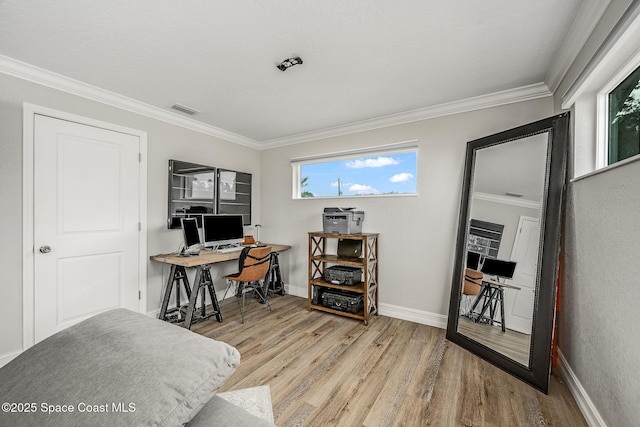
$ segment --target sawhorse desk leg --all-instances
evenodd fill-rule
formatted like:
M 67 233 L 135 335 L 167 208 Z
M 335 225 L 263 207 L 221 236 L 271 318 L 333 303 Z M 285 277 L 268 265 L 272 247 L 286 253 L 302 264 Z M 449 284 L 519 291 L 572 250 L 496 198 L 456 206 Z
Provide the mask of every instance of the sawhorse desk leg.
M 281 273 L 279 262 L 279 252 L 272 252 L 270 260 L 270 267 L 265 280 L 267 280 L 269 284 L 265 287 L 268 292 L 276 293 L 281 295 L 285 295 L 284 284 Z
M 181 284 L 185 291 L 188 299 L 191 297 L 191 290 L 185 268 L 184 266 L 171 265 L 171 269 L 165 286 L 159 319 L 173 323 L 177 323 L 183 321 L 180 310 L 181 306 L 180 298 L 181 290 Z M 176 307 L 168 311 L 168 304 L 175 285 Z M 173 313 L 177 313 L 177 315 L 172 316 Z
M 198 321 L 203 320 L 215 315 L 219 323 L 223 321 L 219 303 L 216 296 L 210 271 L 210 267 L 207 265 L 197 267 L 196 275 L 194 281 L 194 287 L 191 293 L 185 316 L 184 325 L 185 328 L 190 329 L 195 317 Z M 207 289 L 211 300 L 212 310 L 209 314 L 206 314 L 205 297 L 206 292 L 205 288 Z M 202 296 L 200 315 L 195 315 L 197 300 L 200 292 Z
M 500 286 L 495 286 L 487 284 L 484 284 L 480 294 L 478 296 L 471 309 L 470 314 L 474 319 L 475 322 L 485 321 L 492 325 L 496 322 L 498 322 L 495 318 L 496 311 L 499 303 L 500 313 L 500 323 L 502 332 L 506 332 L 504 308 L 504 297 L 503 288 Z M 484 298 L 483 304 L 480 313 L 475 313 L 474 310 L 482 298 Z M 487 309 L 489 312 L 489 316 L 486 316 Z

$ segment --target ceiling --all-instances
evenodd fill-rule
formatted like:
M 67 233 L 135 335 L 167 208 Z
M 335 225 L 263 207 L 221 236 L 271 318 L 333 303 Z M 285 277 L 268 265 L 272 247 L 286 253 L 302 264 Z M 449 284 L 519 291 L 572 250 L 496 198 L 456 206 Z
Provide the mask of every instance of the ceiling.
M 593 27 L 573 19 L 577 16 L 593 20 L 593 14 L 579 13 L 599 0 L 447 0 L 258 1 L 254 0 L 108 0 L 0 0 L 0 59 L 15 61 L 12 67 L 43 69 L 82 83 L 85 91 L 97 87 L 110 98 L 125 97 L 127 107 L 137 103 L 149 110 L 231 136 L 230 140 L 260 147 L 309 139 L 356 125 L 375 127 L 398 120 L 418 120 L 424 112 L 466 100 L 527 91 L 548 95 L 560 79 L 568 56 L 573 56 Z M 283 72 L 275 64 L 295 54 L 305 62 Z M 186 120 L 186 116 L 169 108 L 177 102 L 202 112 Z
M 537 203 L 538 207 L 542 203 L 545 185 L 547 168 L 547 156 L 549 133 L 545 132 L 488 147 L 481 148 L 476 151 L 472 184 L 472 190 L 474 194 L 479 193 L 497 196 L 504 201 L 511 197 L 511 202 L 516 203 L 521 200 Z

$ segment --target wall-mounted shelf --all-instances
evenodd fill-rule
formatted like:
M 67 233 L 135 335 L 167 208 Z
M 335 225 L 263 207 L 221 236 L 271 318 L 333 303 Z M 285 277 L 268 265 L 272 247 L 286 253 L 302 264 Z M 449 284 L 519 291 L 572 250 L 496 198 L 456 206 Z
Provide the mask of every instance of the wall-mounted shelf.
M 251 205 L 252 183 L 252 174 L 228 170 L 217 169 L 218 184 L 217 213 L 222 214 L 239 214 L 243 215 L 243 221 L 245 225 L 251 225 Z
M 181 228 L 181 218 L 194 217 L 198 219 L 198 224 L 202 227 L 202 219 L 204 215 L 221 214 L 242 214 L 244 225 L 251 225 L 252 174 L 229 170 L 177 160 L 169 160 L 168 205 L 168 211 L 167 224 L 168 228 Z

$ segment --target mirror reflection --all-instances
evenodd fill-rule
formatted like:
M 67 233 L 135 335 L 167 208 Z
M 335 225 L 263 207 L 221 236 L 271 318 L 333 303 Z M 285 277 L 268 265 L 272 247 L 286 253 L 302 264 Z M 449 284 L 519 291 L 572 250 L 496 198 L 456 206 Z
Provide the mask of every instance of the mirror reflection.
M 467 220 L 465 268 L 461 290 L 457 332 L 525 366 L 530 366 L 532 326 L 537 288 L 545 194 L 549 145 L 549 131 L 476 150 L 471 177 L 469 211 Z
M 180 218 L 195 217 L 199 226 L 202 226 L 202 215 L 215 213 L 215 187 L 216 171 L 214 167 L 176 160 L 169 160 L 168 210 L 169 214 L 167 220 L 168 228 L 180 228 Z

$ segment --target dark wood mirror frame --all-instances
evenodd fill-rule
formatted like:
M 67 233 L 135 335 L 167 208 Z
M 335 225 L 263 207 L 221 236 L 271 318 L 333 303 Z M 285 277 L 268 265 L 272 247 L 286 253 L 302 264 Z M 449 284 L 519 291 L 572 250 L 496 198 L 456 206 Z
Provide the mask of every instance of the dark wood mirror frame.
M 552 343 L 554 328 L 558 265 L 560 250 L 560 238 L 562 226 L 562 214 L 566 169 L 566 159 L 569 125 L 569 112 L 562 114 L 472 141 L 468 142 L 467 146 L 459 225 L 446 338 L 547 394 L 551 364 Z M 458 332 L 459 308 L 461 303 L 470 216 L 472 183 L 476 151 L 480 149 L 494 146 L 544 132 L 549 132 L 549 141 L 546 177 L 546 187 L 541 217 L 541 246 L 542 252 L 539 256 L 537 290 L 535 297 L 529 361 L 529 365 L 525 366 L 502 354 Z

